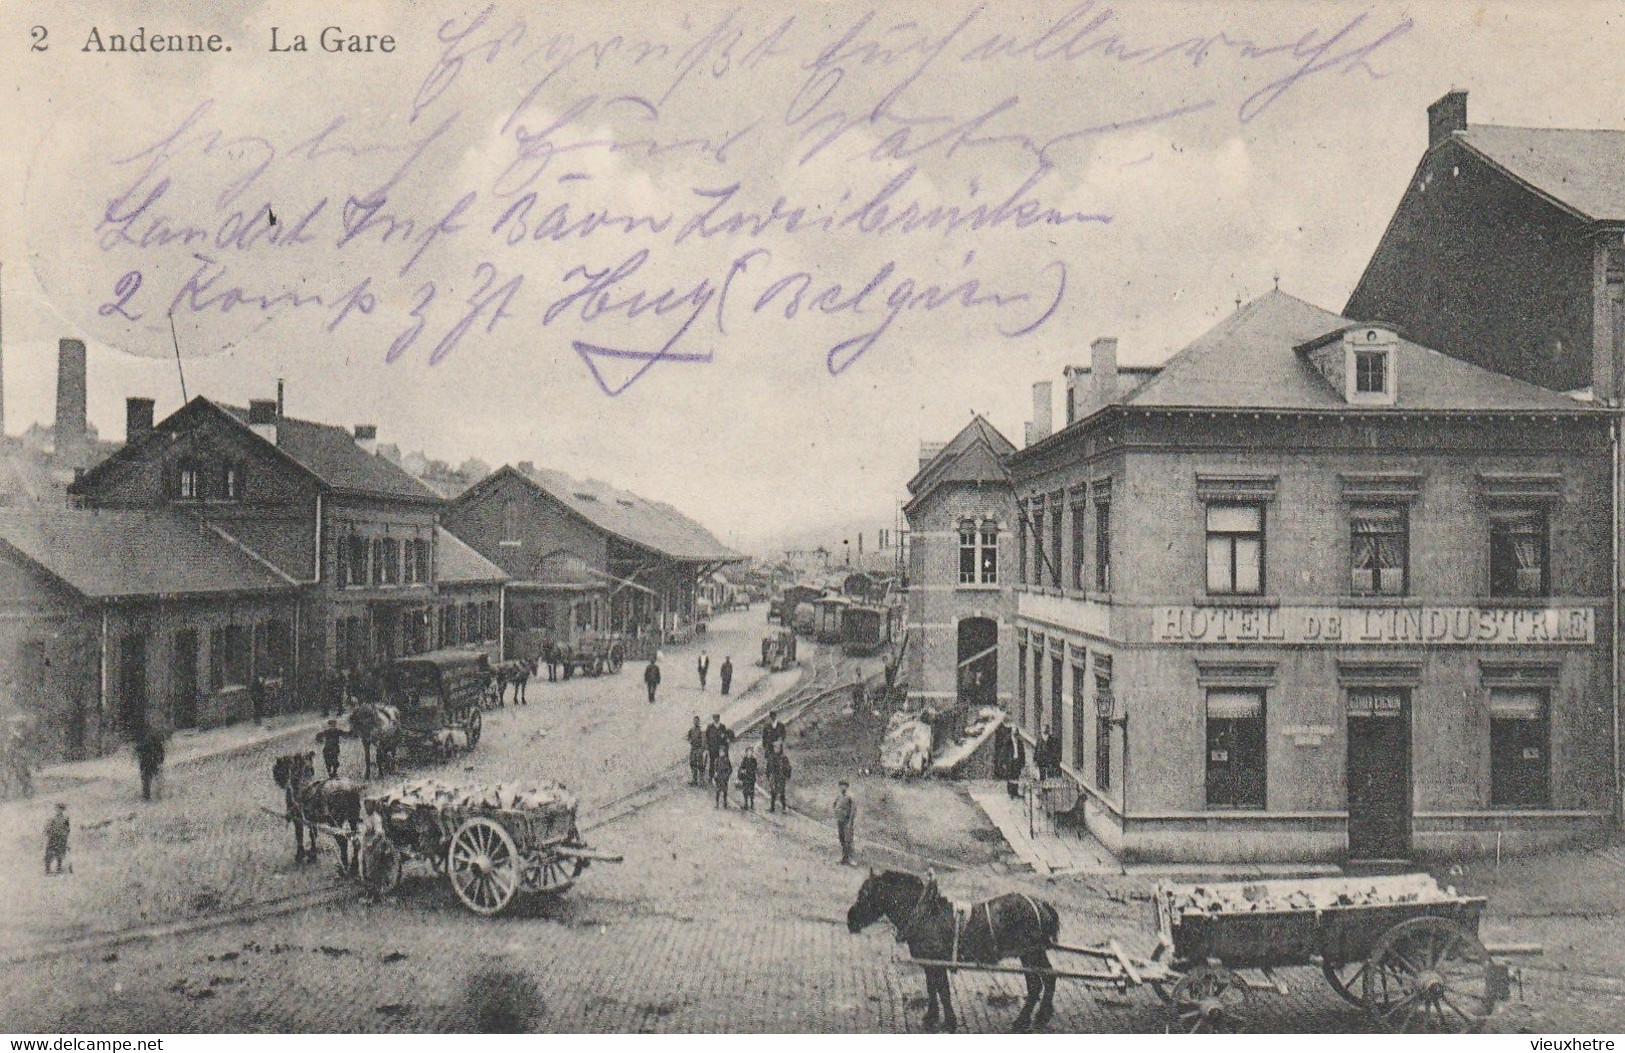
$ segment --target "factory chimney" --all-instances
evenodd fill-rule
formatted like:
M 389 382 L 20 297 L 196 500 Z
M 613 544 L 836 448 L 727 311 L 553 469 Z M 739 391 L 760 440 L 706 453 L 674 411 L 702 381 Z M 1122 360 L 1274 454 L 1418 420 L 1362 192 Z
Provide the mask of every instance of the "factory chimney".
M 59 352 L 56 414 L 54 426 L 54 459 L 59 469 L 83 469 L 88 466 L 86 398 L 87 355 L 85 342 L 72 338 L 61 338 L 59 342 Z
M 354 437 L 357 444 L 364 452 L 370 455 L 375 455 L 377 451 L 377 426 L 372 424 L 359 424 L 354 426 Z

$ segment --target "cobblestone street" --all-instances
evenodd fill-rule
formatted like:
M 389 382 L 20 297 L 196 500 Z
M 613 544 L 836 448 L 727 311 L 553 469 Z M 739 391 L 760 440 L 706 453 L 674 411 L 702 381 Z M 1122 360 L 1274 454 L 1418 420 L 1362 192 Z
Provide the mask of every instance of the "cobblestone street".
M 316 749 L 308 723 L 304 731 L 261 745 L 167 767 L 164 800 L 142 802 L 132 757 L 126 754 L 72 769 L 112 775 L 0 805 L 0 875 L 9 893 L 0 914 L 0 955 L 72 937 L 211 914 L 332 886 L 332 843 L 324 838 L 321 864 L 295 866 L 291 831 L 279 818 L 283 802 L 269 772 L 278 753 Z M 659 703 L 650 707 L 644 697 L 640 664 L 628 664 L 618 675 L 548 683 L 545 672 L 528 686 L 529 705 L 487 712 L 479 747 L 447 763 L 408 764 L 401 775 L 433 774 L 490 783 L 557 778 L 581 796 L 584 822 L 604 803 L 645 785 L 684 756 L 683 734 L 694 714 L 721 711 L 735 724 L 798 682 L 796 671 L 769 676 L 753 663 L 765 625 L 764 607 L 716 618 L 709 635 L 684 648 L 667 648 Z M 41 872 L 42 829 L 55 801 L 68 801 L 74 826 L 71 876 L 46 878 Z M 731 653 L 737 670 L 729 707 L 723 708 L 714 676 L 708 692 L 701 693 L 691 663 L 704 645 L 717 665 Z M 361 776 L 360 744 L 346 740 L 342 773 Z M 65 782 L 46 774 L 47 790 Z
M 593 840 L 627 855 L 625 865 L 593 867 L 564 899 L 492 921 L 470 916 L 436 882 L 410 879 L 392 900 L 372 905 L 352 899 L 290 915 L 4 970 L 9 1005 L 0 1027 L 22 1031 L 467 1030 L 509 1013 L 521 1027 L 563 1031 L 905 1031 L 917 1029 L 924 989 L 917 970 L 895 964 L 896 946 L 883 926 L 852 937 L 843 918 L 863 872 L 837 867 L 823 827 L 801 819 L 717 812 L 702 791 L 686 791 L 595 832 Z M 1124 938 L 1130 952 L 1150 949 L 1147 903 L 1106 898 L 1093 886 L 963 870 L 943 877 L 944 891 L 965 900 L 1014 887 L 1052 898 L 1061 906 L 1065 939 Z M 1492 1019 L 1496 1030 L 1613 1031 L 1625 1021 L 1625 989 L 1605 981 L 1540 973 L 1526 979 L 1523 998 Z M 1253 993 L 1242 1026 L 1255 1031 L 1364 1031 L 1368 1022 L 1333 996 L 1315 970 L 1288 970 L 1289 995 Z M 1064 982 L 1058 992 L 1055 1031 L 1163 1031 L 1167 1013 L 1149 990 L 1093 991 Z M 1019 1006 L 1017 978 L 959 975 L 953 983 L 957 1006 L 971 1032 L 1005 1031 Z
M 285 826 L 258 809 L 279 804 L 267 774 L 271 757 L 305 740 L 309 731 L 175 767 L 165 801 L 143 806 L 128 779 L 102 779 L 6 808 L 8 901 L 4 931 L 14 963 L 0 969 L 6 994 L 0 1028 L 12 1031 L 450 1031 L 512 1026 L 555 1031 L 908 1031 L 918 1028 L 924 1005 L 920 972 L 895 961 L 901 952 L 884 925 L 852 937 L 843 919 L 864 871 L 839 868 L 824 814 L 830 774 L 813 763 L 791 795 L 801 812 L 789 816 L 717 811 L 706 792 L 686 788 L 642 806 L 625 796 L 659 779 L 682 756 L 682 732 L 694 714 L 715 712 L 721 696 L 697 690 L 690 648 L 668 651 L 660 702 L 648 707 L 634 665 L 615 678 L 532 683 L 529 706 L 490 713 L 479 749 L 434 770 L 488 783 L 554 774 L 582 793 L 586 823 L 607 801 L 624 801 L 588 838 L 626 861 L 594 866 L 561 900 L 528 902 L 496 921 L 471 916 L 439 881 L 420 873 L 386 901 L 370 904 L 348 891 L 277 909 L 276 900 L 333 888 L 329 865 L 294 867 Z M 1599 915 L 1593 902 L 1553 903 L 1553 916 L 1485 919 L 1488 939 L 1546 941 L 1549 957 L 1526 969 L 1521 997 L 1491 1021 L 1496 1030 L 1615 1030 L 1625 1024 L 1625 987 L 1614 957 L 1596 955 L 1594 942 L 1623 935 L 1611 897 Z M 1144 878 L 1040 880 L 982 855 L 940 876 L 945 893 L 966 902 L 1015 888 L 1056 901 L 1068 943 L 1121 939 L 1130 953 L 1149 954 L 1153 938 Z M 1290 994 L 1253 992 L 1240 1025 L 1254 1031 L 1362 1031 L 1369 1022 L 1332 996 L 1316 969 L 1286 970 Z M 1149 989 L 1094 990 L 1063 981 L 1057 995 L 1056 1031 L 1157 1032 L 1167 1027 L 1167 1011 Z M 796 673 L 767 677 L 748 662 L 763 628 L 760 613 L 721 618 L 706 644 L 715 659 L 733 653 L 739 673 L 725 718 L 736 725 L 798 683 Z M 963 973 L 954 978 L 955 1004 L 971 1032 L 1004 1031 L 1020 1006 L 1020 979 Z M 46 879 L 34 871 L 38 823 L 53 799 L 70 800 L 78 826 L 71 877 Z M 913 787 L 872 776 L 857 779 L 859 798 L 908 811 L 961 791 L 935 782 Z M 49 948 L 70 937 L 177 921 L 152 937 L 63 953 Z M 918 846 L 890 850 L 860 837 L 860 856 L 868 863 L 919 867 Z M 1583 874 L 1604 885 L 1621 864 L 1604 853 Z M 838 697 L 807 716 L 809 727 L 828 726 Z M 804 673 L 832 665 L 809 649 Z M 1532 915 L 1538 905 L 1508 897 L 1510 908 Z M 1507 882 L 1540 883 L 1512 866 Z M 217 920 L 240 907 L 243 921 Z

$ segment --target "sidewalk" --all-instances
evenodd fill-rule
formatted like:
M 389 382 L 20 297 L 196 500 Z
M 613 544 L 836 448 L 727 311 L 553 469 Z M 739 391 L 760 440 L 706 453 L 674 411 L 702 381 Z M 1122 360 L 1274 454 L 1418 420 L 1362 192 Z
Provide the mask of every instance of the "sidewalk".
M 328 719 L 309 713 L 298 713 L 267 718 L 257 723 L 249 721 L 208 729 L 193 729 L 174 733 L 167 741 L 165 767 L 169 770 L 211 759 L 226 757 L 256 749 L 270 742 L 302 735 L 311 739 Z M 103 756 L 80 761 L 63 762 L 42 767 L 37 772 L 37 778 L 44 780 L 61 780 L 73 786 L 109 779 L 132 779 L 135 766 L 132 749 L 126 744 Z
M 1124 872 L 1117 860 L 1091 834 L 1061 834 L 1052 829 L 1050 818 L 1039 811 L 1029 817 L 1027 800 L 1010 797 L 1003 782 L 978 782 L 969 785 L 970 796 L 999 830 L 1017 856 L 1041 875 L 1089 874 L 1094 875 L 1118 875 Z

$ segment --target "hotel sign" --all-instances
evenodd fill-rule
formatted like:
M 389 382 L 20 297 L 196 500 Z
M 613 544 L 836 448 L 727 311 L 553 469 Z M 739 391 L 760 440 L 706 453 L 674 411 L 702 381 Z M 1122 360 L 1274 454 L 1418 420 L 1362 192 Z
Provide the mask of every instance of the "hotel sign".
M 1595 641 L 1595 611 L 1591 608 L 1363 607 L 1265 607 L 1197 606 L 1155 608 L 1153 638 L 1158 643 L 1231 644 L 1281 644 L 1494 646 L 1590 645 Z

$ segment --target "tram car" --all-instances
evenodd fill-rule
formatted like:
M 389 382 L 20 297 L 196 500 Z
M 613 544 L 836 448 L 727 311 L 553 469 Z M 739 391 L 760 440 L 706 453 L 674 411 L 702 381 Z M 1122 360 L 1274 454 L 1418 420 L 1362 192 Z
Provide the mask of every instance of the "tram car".
M 843 650 L 850 655 L 865 656 L 888 652 L 901 633 L 901 609 L 898 605 L 852 604 L 845 609 L 842 631 Z
M 839 644 L 843 641 L 845 616 L 852 603 L 844 596 L 826 595 L 813 602 L 815 613 L 815 638 L 818 642 Z

